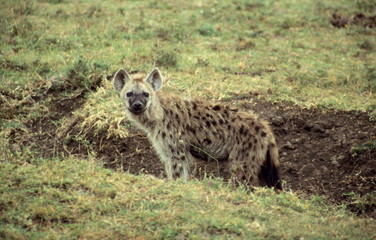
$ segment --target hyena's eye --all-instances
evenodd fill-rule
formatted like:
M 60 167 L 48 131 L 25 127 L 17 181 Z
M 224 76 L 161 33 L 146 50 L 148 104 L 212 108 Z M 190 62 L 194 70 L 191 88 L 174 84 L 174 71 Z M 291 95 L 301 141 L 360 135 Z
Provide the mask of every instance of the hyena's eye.
M 144 97 L 149 97 L 149 93 L 145 92 L 143 93 Z
M 126 95 L 128 97 L 132 97 L 133 96 L 133 92 L 127 92 Z

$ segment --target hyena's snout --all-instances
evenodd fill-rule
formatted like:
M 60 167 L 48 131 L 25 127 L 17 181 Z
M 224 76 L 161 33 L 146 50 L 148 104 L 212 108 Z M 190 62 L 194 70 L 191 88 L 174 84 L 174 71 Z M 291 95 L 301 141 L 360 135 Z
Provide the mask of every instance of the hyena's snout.
M 145 106 L 141 101 L 138 101 L 134 102 L 131 106 L 131 107 L 130 111 L 135 114 L 140 114 L 144 112 L 145 110 Z
M 135 96 L 132 100 L 131 98 L 129 102 L 129 107 L 128 107 L 130 112 L 137 115 L 141 114 L 146 111 L 147 105 L 147 100 L 144 98 Z

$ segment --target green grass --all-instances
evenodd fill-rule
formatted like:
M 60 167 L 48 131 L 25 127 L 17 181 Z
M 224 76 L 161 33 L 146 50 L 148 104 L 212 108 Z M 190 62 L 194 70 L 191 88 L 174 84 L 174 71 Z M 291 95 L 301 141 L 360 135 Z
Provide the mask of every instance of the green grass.
M 253 90 L 259 92 L 268 99 L 275 101 L 286 100 L 308 107 L 315 106 L 346 109 L 371 110 L 375 109 L 375 45 L 372 40 L 376 30 L 354 25 L 341 29 L 333 28 L 330 23 L 331 14 L 335 12 L 350 17 L 359 11 L 374 15 L 376 9 L 368 7 L 369 1 L 350 1 L 344 0 L 327 3 L 308 0 L 296 2 L 287 0 L 281 1 L 185 1 L 129 1 L 125 2 L 107 1 L 6 1 L 0 12 L 3 25 L 1 32 L 1 76 L 4 87 L 13 89 L 55 76 L 65 72 L 77 63 L 79 56 L 97 66 L 106 66 L 106 71 L 111 73 L 122 66 L 132 70 L 148 71 L 156 64 L 171 80 L 171 87 L 177 87 L 189 95 L 209 96 L 219 99 L 229 97 L 231 93 L 243 94 Z
M 253 193 L 249 193 L 242 189 L 232 189 L 218 180 L 210 179 L 185 183 L 181 181 L 167 181 L 144 175 L 136 176 L 124 173 L 119 173 L 104 169 L 95 159 L 83 160 L 70 158 L 63 161 L 56 159 L 33 159 L 28 163 L 16 164 L 9 162 L 2 162 L 0 197 L 1 214 L 0 237 L 6 239 L 175 239 L 179 238 L 190 239 L 294 239 L 298 238 L 313 239 L 371 239 L 375 237 L 374 232 L 375 220 L 355 218 L 343 209 L 325 205 L 321 199 L 316 197 L 310 200 L 303 200 L 291 193 L 276 194 L 268 189 L 258 189 Z
M 303 107 L 312 107 L 367 111 L 374 120 L 376 113 L 376 58 L 375 29 L 352 25 L 339 29 L 332 27 L 330 21 L 333 12 L 349 18 L 359 12 L 375 16 L 376 7 L 368 0 L 342 0 L 327 2 L 310 0 L 254 1 L 242 0 L 206 1 L 109 1 L 37 0 L 20 1 L 0 0 L 0 129 L 0 238 L 11 239 L 175 239 L 180 238 L 203 239 L 274 239 L 374 239 L 375 220 L 355 217 L 343 209 L 325 205 L 318 196 L 306 201 L 291 193 L 276 194 L 262 188 L 250 194 L 242 189 L 233 189 L 214 179 L 184 183 L 166 181 L 149 176 L 137 176 L 106 170 L 95 159 L 95 151 L 85 139 L 86 134 L 100 134 L 103 141 L 111 137 L 127 137 L 128 133 L 118 97 L 107 78 L 119 68 L 124 66 L 129 72 L 136 71 L 148 72 L 157 65 L 166 79 L 165 90 L 178 92 L 185 96 L 225 100 L 255 92 L 270 101 L 288 101 Z M 30 141 L 37 133 L 31 132 L 30 127 L 33 120 L 53 118 L 57 136 L 63 142 L 77 136 L 88 148 L 89 160 L 70 156 L 42 160 Z M 73 115 L 57 118 L 49 109 L 58 102 L 75 99 L 84 94 L 82 106 L 73 110 Z M 373 194 L 355 198 L 359 209 L 372 202 Z M 374 141 L 353 149 L 354 155 L 372 149 Z

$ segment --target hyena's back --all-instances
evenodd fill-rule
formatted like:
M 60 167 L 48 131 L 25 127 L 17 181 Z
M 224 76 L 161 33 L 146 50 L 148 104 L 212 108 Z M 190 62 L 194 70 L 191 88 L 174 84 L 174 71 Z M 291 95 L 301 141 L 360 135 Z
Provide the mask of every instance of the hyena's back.
M 281 189 L 278 173 L 279 162 L 278 161 L 278 151 L 275 139 L 267 123 L 254 114 L 246 113 L 222 104 L 213 104 L 202 101 L 189 101 L 176 97 L 167 97 L 159 96 L 160 102 L 166 117 L 162 124 L 161 129 L 166 129 L 166 131 L 161 131 L 159 138 L 164 141 L 171 142 L 179 141 L 185 143 L 185 149 L 184 154 L 189 154 L 194 157 L 205 158 L 212 158 L 222 161 L 228 159 L 231 171 L 236 177 L 257 186 L 264 185 Z

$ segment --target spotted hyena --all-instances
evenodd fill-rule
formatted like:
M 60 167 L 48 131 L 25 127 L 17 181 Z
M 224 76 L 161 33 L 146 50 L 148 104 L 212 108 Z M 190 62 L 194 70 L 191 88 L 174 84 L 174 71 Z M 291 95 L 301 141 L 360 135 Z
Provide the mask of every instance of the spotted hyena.
M 254 186 L 267 186 L 282 189 L 278 174 L 279 170 L 278 150 L 274 136 L 267 122 L 260 119 L 257 115 L 241 111 L 222 104 L 217 104 L 199 100 L 193 101 L 185 100 L 177 96 L 171 96 L 157 92 L 161 89 L 163 81 L 160 71 L 156 68 L 145 78 L 139 75 L 131 77 L 124 69 L 118 70 L 114 77 L 114 87 L 120 94 L 120 98 L 124 102 L 126 116 L 148 135 L 149 140 L 164 163 L 167 176 L 170 180 L 180 176 L 188 180 L 191 168 L 197 159 L 210 158 L 218 160 L 228 160 L 229 168 L 232 175 Z

